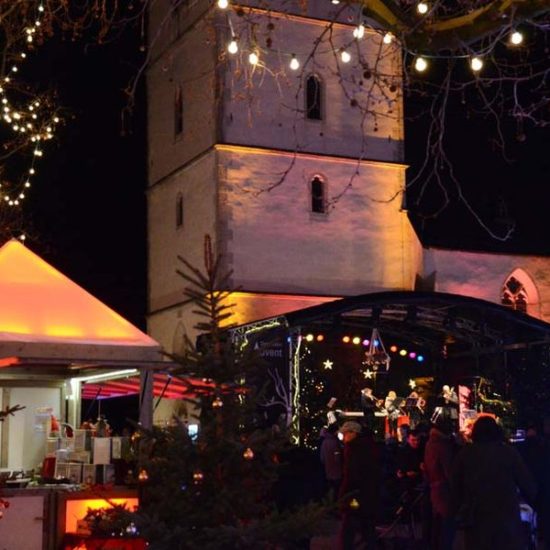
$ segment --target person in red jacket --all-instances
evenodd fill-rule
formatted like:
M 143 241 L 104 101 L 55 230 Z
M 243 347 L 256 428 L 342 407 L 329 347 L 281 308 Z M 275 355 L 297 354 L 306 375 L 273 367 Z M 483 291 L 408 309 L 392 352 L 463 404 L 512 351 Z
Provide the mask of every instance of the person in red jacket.
M 368 549 L 375 549 L 376 541 L 375 523 L 377 508 L 379 500 L 380 467 L 378 450 L 370 433 L 362 430 L 360 423 L 349 421 L 343 424 L 339 431 L 343 434 L 344 446 L 343 479 L 340 488 L 340 496 L 342 520 L 339 536 L 340 550 L 350 550 L 355 548 L 354 543 L 356 536 L 360 536 Z

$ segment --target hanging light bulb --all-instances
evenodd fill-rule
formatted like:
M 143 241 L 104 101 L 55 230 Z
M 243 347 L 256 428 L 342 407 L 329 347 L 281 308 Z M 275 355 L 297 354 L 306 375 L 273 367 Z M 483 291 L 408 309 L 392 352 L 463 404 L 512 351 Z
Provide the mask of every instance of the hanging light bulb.
M 520 45 L 523 41 L 523 35 L 521 32 L 517 31 L 513 31 L 510 36 L 510 43 L 515 46 Z
M 351 59 L 351 54 L 345 50 L 342 50 L 341 53 L 341 59 L 343 63 L 349 63 Z
M 390 32 L 388 32 L 384 34 L 383 39 L 383 43 L 386 44 L 391 44 L 393 40 L 393 34 Z
M 419 14 L 423 15 L 427 13 L 429 8 L 427 3 L 422 1 L 417 4 L 417 10 Z
M 363 24 L 361 23 L 353 30 L 353 34 L 354 38 L 359 39 L 363 38 L 363 37 L 365 33 L 365 28 Z
M 300 66 L 300 64 L 298 60 L 294 54 L 293 54 L 289 65 L 291 70 L 298 70 L 298 69 Z
M 234 37 L 229 43 L 227 47 L 228 52 L 231 54 L 236 54 L 238 51 L 238 43 L 236 39 Z
M 259 61 L 259 57 L 257 53 L 255 52 L 251 52 L 249 55 L 248 59 L 250 64 L 255 65 L 257 65 Z
M 229 1 L 227 0 L 218 0 L 217 3 L 218 8 L 223 9 L 227 9 L 229 5 Z
M 483 65 L 483 60 L 479 57 L 476 56 L 471 58 L 470 63 L 471 68 L 474 72 L 478 72 L 482 69 Z
M 424 72 L 427 68 L 428 64 L 426 60 L 422 57 L 417 57 L 415 61 L 415 69 L 419 72 Z

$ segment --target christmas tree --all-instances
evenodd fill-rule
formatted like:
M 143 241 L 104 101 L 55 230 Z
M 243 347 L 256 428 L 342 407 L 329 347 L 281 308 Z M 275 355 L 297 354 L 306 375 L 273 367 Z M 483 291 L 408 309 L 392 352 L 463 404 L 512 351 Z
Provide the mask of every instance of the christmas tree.
M 260 359 L 249 348 L 236 349 L 220 326 L 230 319 L 230 292 L 225 289 L 231 274 L 220 274 L 220 260 L 214 258 L 207 239 L 204 273 L 180 257 L 183 269 L 179 272 L 188 285 L 183 292 L 201 321 L 195 326 L 203 332 L 198 350 L 188 341 L 186 354 L 180 358 L 180 367 L 172 373 L 187 383 L 200 426 L 198 435 L 192 437 L 184 423 L 175 419 L 172 426 L 141 431 L 140 454 L 141 506 L 136 522 L 141 533 L 150 543 L 150 549 L 227 548 L 292 548 L 316 529 L 327 510 L 325 505 L 311 503 L 298 510 L 279 510 L 276 505 L 277 484 L 282 465 L 282 457 L 289 444 L 285 426 L 266 425 L 260 402 L 265 402 L 265 388 Z

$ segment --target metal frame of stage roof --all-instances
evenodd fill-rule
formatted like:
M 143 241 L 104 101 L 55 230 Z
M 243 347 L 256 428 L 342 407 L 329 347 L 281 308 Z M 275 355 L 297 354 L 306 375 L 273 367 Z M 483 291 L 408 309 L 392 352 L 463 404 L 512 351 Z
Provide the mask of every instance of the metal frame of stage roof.
M 288 362 L 288 385 L 284 401 L 293 441 L 298 444 L 300 440 L 300 428 L 299 405 L 301 381 L 300 353 L 304 334 L 337 331 L 341 334 L 355 334 L 377 328 L 383 337 L 403 343 L 414 344 L 423 350 L 429 351 L 434 362 L 458 358 L 462 360 L 476 359 L 483 354 L 501 354 L 540 345 L 550 345 L 550 324 L 530 316 L 490 302 L 471 297 L 437 292 L 390 291 L 344 298 L 304 309 L 242 325 L 228 329 L 236 346 L 254 345 L 258 342 L 269 347 L 271 339 L 278 340 L 286 350 L 281 357 Z
M 456 355 L 477 355 L 527 347 L 533 345 L 550 343 L 550 324 L 504 306 L 476 298 L 439 292 L 389 291 L 345 298 L 232 328 L 231 333 L 238 339 L 244 337 L 248 339 L 255 333 L 262 333 L 266 330 L 283 326 L 292 331 L 302 328 L 328 330 L 338 328 L 344 330 L 377 328 L 383 335 L 410 342 L 433 351 L 441 350 L 443 344 L 450 342 L 455 343 Z

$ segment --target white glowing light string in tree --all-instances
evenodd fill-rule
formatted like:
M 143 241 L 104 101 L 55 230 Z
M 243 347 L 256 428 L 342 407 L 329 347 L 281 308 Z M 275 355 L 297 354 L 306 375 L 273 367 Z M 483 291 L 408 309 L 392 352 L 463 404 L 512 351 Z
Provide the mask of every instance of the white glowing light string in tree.
M 377 328 L 373 328 L 368 349 L 365 353 L 365 357 L 363 364 L 368 370 L 372 369 L 373 373 L 376 374 L 382 369 L 386 372 L 389 370 L 391 359 L 385 348 L 379 332 Z

